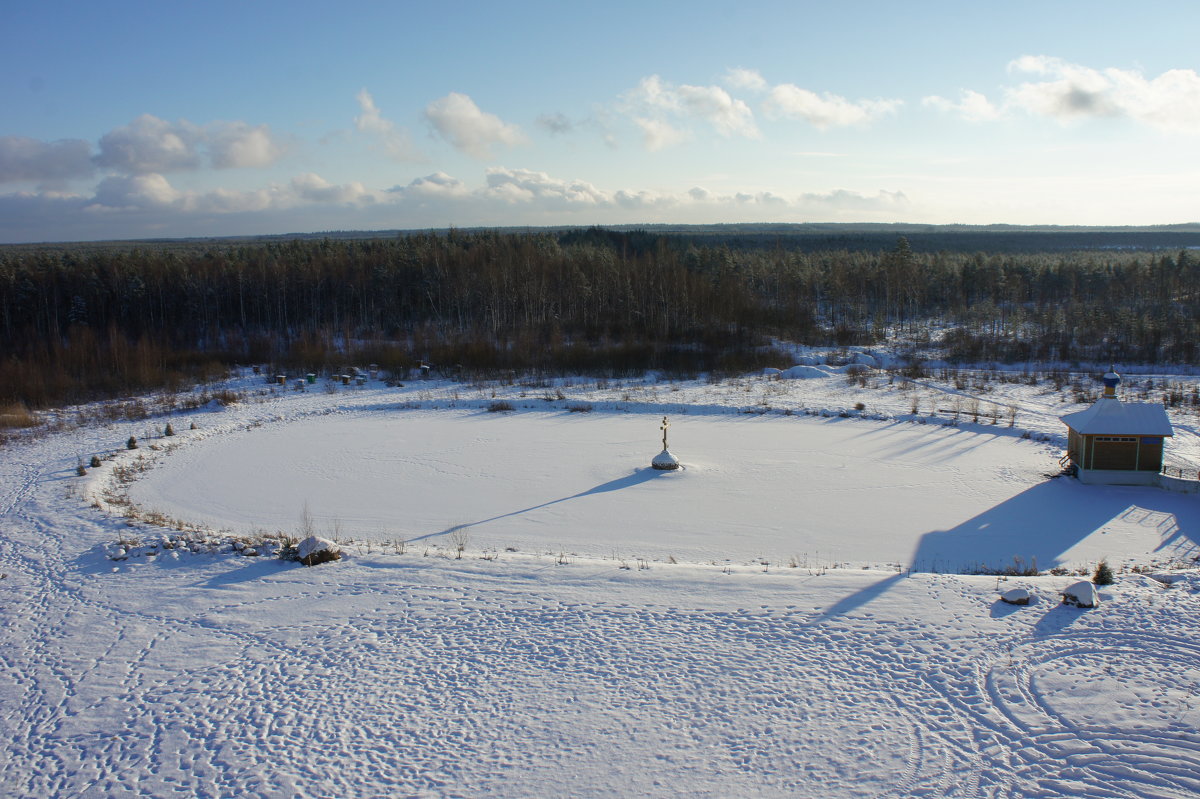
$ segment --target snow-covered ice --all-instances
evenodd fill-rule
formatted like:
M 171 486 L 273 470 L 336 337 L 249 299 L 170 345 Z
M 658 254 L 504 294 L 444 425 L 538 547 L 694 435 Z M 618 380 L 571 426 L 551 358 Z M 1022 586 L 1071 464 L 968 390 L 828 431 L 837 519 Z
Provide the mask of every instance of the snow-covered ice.
M 784 381 L 756 378 L 723 385 L 565 387 L 570 400 L 595 404 L 590 415 L 505 387 L 426 386 L 284 393 L 193 416 L 201 429 L 156 442 L 139 422 L 68 430 L 0 449 L 0 794 L 7 796 L 696 796 L 929 797 L 1196 796 L 1200 790 L 1200 575 L 1183 567 L 1200 539 L 1199 498 L 1155 489 L 1084 486 L 1053 474 L 1057 407 L 1018 388 L 999 398 L 1021 406 L 1020 426 L 916 424 L 905 416 L 910 396 L 884 388 L 860 395 L 843 380 Z M 219 526 L 295 530 L 307 501 L 323 536 L 338 521 L 349 557 L 311 569 L 276 559 L 160 548 L 149 556 L 136 543 L 164 532 L 98 510 L 115 465 L 153 464 L 129 489 L 142 506 Z M 1120 573 L 1092 611 L 1060 605 L 1060 593 L 1079 576 L 995 577 L 908 571 L 1016 556 L 1083 570 L 1105 556 Z M 668 411 L 683 472 L 653 475 L 647 460 L 660 449 L 658 419 Z M 78 453 L 118 453 L 84 478 L 74 476 Z M 507 390 L 518 413 L 486 414 L 491 392 Z M 999 595 L 1017 587 L 1031 592 L 1030 606 L 1006 605 Z M 845 418 L 838 412 L 862 399 L 878 418 Z M 1192 434 L 1182 429 L 1177 453 L 1194 458 Z M 144 443 L 138 452 L 117 452 L 131 433 Z M 1149 577 L 1120 570 L 1160 563 Z M 109 557 L 120 541 L 128 545 L 125 561 Z
M 685 470 L 666 474 L 648 467 L 656 446 L 656 418 L 641 414 L 538 412 L 495 415 L 481 410 L 401 410 L 373 407 L 244 430 L 183 448 L 132 486 L 131 497 L 141 505 L 177 517 L 235 530 L 293 528 L 305 504 L 326 529 L 338 523 L 347 536 L 380 540 L 443 540 L 450 529 L 469 528 L 473 544 L 526 551 L 564 551 L 592 557 L 636 556 L 710 563 L 762 559 L 781 564 L 791 559 L 882 568 L 891 563 L 923 570 L 958 571 L 1011 566 L 1015 557 L 1042 567 L 1085 564 L 1106 557 L 1127 561 L 1178 544 L 1168 537 L 1179 526 L 1200 527 L 1200 511 L 1193 498 L 1147 489 L 1096 490 L 1069 480 L 1047 480 L 1058 468 L 1053 447 L 1024 440 L 1002 428 L 977 431 L 907 423 L 800 416 L 676 416 L 672 438 Z

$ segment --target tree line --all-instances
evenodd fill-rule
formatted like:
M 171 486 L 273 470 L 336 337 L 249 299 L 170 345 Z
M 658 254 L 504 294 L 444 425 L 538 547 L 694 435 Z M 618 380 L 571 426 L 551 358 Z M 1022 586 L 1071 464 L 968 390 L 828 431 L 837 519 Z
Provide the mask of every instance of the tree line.
M 679 373 L 748 369 L 780 360 L 766 345 L 773 339 L 819 344 L 871 344 L 897 335 L 920 343 L 940 329 L 948 358 L 992 361 L 1106 359 L 1186 363 L 1196 358 L 1200 258 L 1189 251 L 1089 251 L 1042 253 L 924 252 L 902 239 L 876 251 L 698 244 L 685 237 L 593 229 L 568 232 L 407 234 L 389 238 L 297 240 L 167 247 L 22 249 L 0 252 L 0 400 L 44 405 L 131 392 L 203 378 L 236 363 L 274 363 L 283 368 L 317 371 L 368 360 L 396 370 L 423 361 L 477 373 L 524 370 L 618 374 L 654 368 Z

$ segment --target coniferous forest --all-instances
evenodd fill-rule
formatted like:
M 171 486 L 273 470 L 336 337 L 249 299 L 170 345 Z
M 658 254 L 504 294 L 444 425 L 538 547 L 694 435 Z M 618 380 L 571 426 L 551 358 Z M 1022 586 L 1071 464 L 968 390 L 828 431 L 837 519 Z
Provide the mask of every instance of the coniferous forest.
M 269 363 L 286 370 L 319 371 L 369 361 L 394 370 L 425 362 L 457 374 L 494 376 L 513 371 L 619 375 L 653 368 L 676 374 L 746 370 L 782 362 L 769 345 L 775 339 L 811 344 L 938 343 L 943 357 L 966 362 L 1110 360 L 1151 363 L 1194 362 L 1200 333 L 1200 255 L 1185 247 L 1030 250 L 1006 245 L 983 251 L 942 247 L 890 235 L 853 246 L 818 247 L 780 235 L 739 238 L 592 229 L 555 232 L 448 231 L 377 238 L 318 238 L 164 245 L 23 247 L 0 250 L 0 400 L 39 407 L 186 384 L 222 373 L 232 364 Z

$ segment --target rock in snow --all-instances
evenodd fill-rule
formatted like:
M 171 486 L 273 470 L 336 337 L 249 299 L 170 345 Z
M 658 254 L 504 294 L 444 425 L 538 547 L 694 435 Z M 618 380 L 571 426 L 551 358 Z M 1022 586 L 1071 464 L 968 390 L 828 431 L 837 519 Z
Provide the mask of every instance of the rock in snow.
M 1031 599 L 1031 595 L 1029 591 L 1021 588 L 1015 588 L 1001 594 L 1000 599 L 1006 603 L 1016 605 L 1028 605 Z
M 1068 587 L 1062 592 L 1063 604 L 1084 608 L 1095 608 L 1101 603 L 1093 583 L 1086 581 L 1080 581 Z
M 297 548 L 298 559 L 306 566 L 312 566 L 331 561 L 341 559 L 341 551 L 339 546 L 333 541 L 317 536 L 311 536 L 301 541 Z

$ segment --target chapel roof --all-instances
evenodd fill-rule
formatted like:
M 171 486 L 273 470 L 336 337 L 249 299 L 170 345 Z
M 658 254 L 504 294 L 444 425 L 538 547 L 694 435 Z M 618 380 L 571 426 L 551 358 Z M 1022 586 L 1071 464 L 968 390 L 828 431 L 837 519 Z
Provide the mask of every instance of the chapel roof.
M 1102 398 L 1085 410 L 1065 415 L 1059 418 L 1071 429 L 1083 435 L 1124 435 L 1173 436 L 1173 429 L 1165 409 L 1160 403 L 1126 403 L 1114 398 Z

